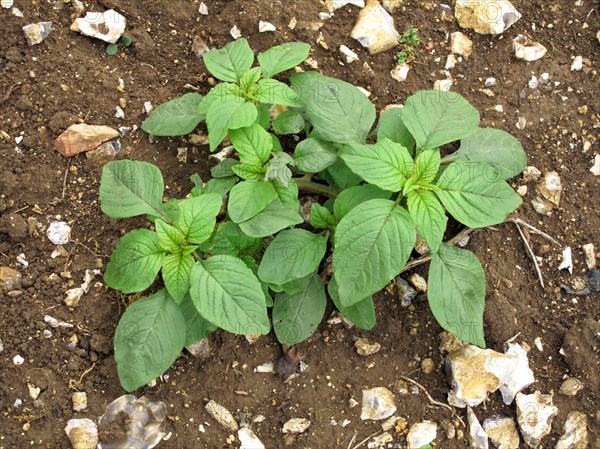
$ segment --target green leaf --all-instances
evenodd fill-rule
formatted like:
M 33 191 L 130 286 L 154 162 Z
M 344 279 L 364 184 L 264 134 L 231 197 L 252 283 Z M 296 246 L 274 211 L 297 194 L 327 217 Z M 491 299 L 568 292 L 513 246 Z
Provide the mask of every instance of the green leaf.
M 338 158 L 336 149 L 333 144 L 313 138 L 307 138 L 299 143 L 296 147 L 294 153 L 294 159 L 298 169 L 306 173 L 315 173 L 324 170 L 335 163 Z
M 291 178 L 287 187 L 279 183 L 275 183 L 273 184 L 277 193 L 277 197 L 282 204 L 295 212 L 299 212 L 300 204 L 298 197 L 299 193 L 297 183 Z
M 167 201 L 167 202 L 163 204 L 163 211 L 166 216 L 171 222 L 175 221 L 178 213 L 179 204 L 180 200 L 172 198 Z M 153 214 L 150 218 L 152 217 L 156 218 Z
M 282 204 L 279 200 L 275 200 L 257 215 L 246 221 L 239 223 L 240 228 L 246 235 L 257 238 L 260 238 L 272 235 L 288 227 L 303 223 L 303 219 L 297 212 Z
M 228 176 L 230 177 L 218 178 L 214 178 L 208 181 L 205 187 L 204 192 L 206 194 L 215 193 L 222 197 L 226 195 L 235 185 L 239 179 L 237 176 Z
M 118 53 L 119 49 L 119 45 L 117 44 L 109 44 L 106 48 L 105 53 L 110 56 L 114 56 Z
M 364 143 L 369 132 L 375 120 L 376 115 L 374 106 L 363 93 L 353 85 L 337 79 L 326 77 L 315 72 L 305 72 L 292 75 L 291 81 L 294 88 L 300 95 L 305 104 L 307 116 L 314 128 L 311 137 L 320 138 L 326 141 L 344 144 Z
M 278 137 L 274 134 L 273 133 L 269 133 L 272 141 L 273 143 L 273 152 L 283 152 L 283 149 Z
M 375 293 L 385 287 L 393 277 L 397 275 L 407 262 L 416 241 L 416 231 L 408 212 L 390 200 L 372 199 L 354 208 L 340 220 L 335 232 L 335 248 L 333 254 L 333 271 L 337 282 L 340 299 L 343 306 L 348 307 Z
M 415 139 L 418 151 L 439 147 L 443 145 L 469 136 L 477 131 L 480 121 L 480 116 L 477 110 L 470 105 L 463 97 L 456 93 L 436 90 L 428 90 L 419 92 L 407 99 L 401 115 L 402 121 Z
M 180 230 L 164 222 L 163 220 L 157 219 L 155 222 L 155 228 L 159 243 L 162 249 L 169 252 L 179 252 L 186 244 L 186 237 Z
M 225 158 L 214 167 L 211 170 L 211 176 L 214 178 L 227 178 L 225 177 L 236 176 L 232 169 L 233 166 L 241 164 L 238 160 L 231 158 Z
M 254 257 L 260 253 L 263 246 L 263 242 L 262 238 L 256 238 L 250 237 L 243 233 L 239 226 L 231 221 L 228 221 L 221 224 L 218 229 L 216 234 L 212 251 L 212 255 L 217 255 L 222 254 L 234 256 L 244 260 L 248 256 Z
M 423 151 L 416 157 L 413 176 L 415 183 L 430 183 L 435 179 L 440 167 L 440 153 L 439 148 L 436 148 Z
M 300 64 L 307 58 L 310 51 L 310 45 L 305 43 L 297 42 L 292 42 L 273 47 L 261 54 L 257 58 L 265 78 L 270 78 L 276 74 L 292 68 Z
M 314 274 L 311 278 L 306 289 L 292 296 L 285 293 L 277 294 L 274 301 L 273 314 L 273 324 L 274 330 L 279 342 L 288 346 L 292 346 L 305 340 L 314 333 L 324 316 L 327 301 L 322 280 L 318 275 Z
M 273 143 L 269 133 L 258 124 L 254 123 L 247 127 L 231 130 L 229 134 L 232 144 L 239 154 L 241 162 L 243 163 L 260 165 L 268 161 L 270 155 L 273 147 Z
M 160 170 L 154 165 L 144 162 L 122 160 L 110 162 L 103 167 L 101 183 L 99 193 L 101 208 L 106 215 L 113 218 L 125 218 L 148 214 L 155 216 L 161 216 L 162 204 L 162 199 L 164 191 L 164 183 Z
M 261 165 L 255 164 L 241 164 L 232 167 L 232 171 L 243 180 L 256 181 L 263 181 L 265 176 L 266 168 Z
M 312 203 L 310 213 L 310 223 L 314 228 L 327 229 L 334 229 L 338 222 L 338 220 L 332 214 L 328 209 L 316 202 Z
M 442 242 L 447 223 L 447 218 L 444 209 L 435 196 L 431 191 L 421 190 L 410 191 L 407 202 L 409 212 L 415 224 L 418 231 L 426 241 L 432 253 L 436 252 Z
M 236 223 L 240 223 L 254 217 L 273 201 L 277 196 L 277 192 L 272 183 L 258 181 L 244 181 L 235 185 L 230 192 L 228 204 L 228 212 L 231 219 Z
M 402 113 L 402 108 L 390 108 L 381 113 L 377 128 L 377 139 L 380 141 L 386 138 L 407 148 L 411 156 L 414 152 L 415 143 L 414 139 L 402 121 L 401 117 Z
M 370 330 L 374 328 L 376 323 L 375 309 L 373 300 L 371 296 L 364 299 L 349 307 L 343 307 L 342 303 L 339 298 L 335 277 L 333 277 L 328 284 L 328 291 L 336 307 L 344 316 L 361 329 L 366 330 Z
M 191 270 L 194 264 L 194 260 L 193 256 L 180 253 L 168 254 L 164 259 L 162 263 L 162 273 L 164 284 L 172 298 L 177 304 L 181 304 L 185 297 L 188 293 L 190 288 L 190 276 Z
M 271 120 L 271 116 L 270 109 L 269 105 L 261 103 L 256 104 L 258 112 L 257 123 L 266 130 L 268 130 L 270 126 Z
M 183 315 L 178 307 L 164 289 L 153 296 L 136 301 L 126 309 L 116 329 L 114 340 L 115 360 L 119 377 L 121 384 L 126 391 L 130 392 L 148 383 L 168 370 L 178 357 L 185 343 L 185 333 L 181 331 L 186 325 Z
M 363 180 L 360 176 L 354 173 L 346 164 L 342 159 L 338 158 L 336 162 L 321 173 L 328 182 L 331 185 L 341 190 L 360 184 Z
M 287 188 L 292 180 L 292 172 L 288 165 L 294 166 L 295 163 L 292 157 L 286 153 L 282 152 L 276 152 L 273 156 L 268 165 L 265 177 L 266 180 L 271 180 L 275 181 Z
M 485 163 L 459 161 L 449 165 L 442 174 L 436 184 L 441 190 L 436 193 L 445 207 L 456 220 L 472 228 L 485 227 L 500 223 L 523 202 L 521 197 L 507 184 L 493 167 Z
M 335 200 L 333 208 L 333 212 L 337 220 L 340 220 L 355 207 L 363 203 L 372 199 L 390 199 L 392 192 L 380 189 L 379 187 L 368 184 L 366 185 L 354 186 L 344 190 L 339 194 Z
M 245 92 L 249 92 L 258 82 L 261 76 L 261 67 L 254 67 L 243 74 L 239 82 L 240 88 Z
M 262 258 L 258 272 L 258 277 L 264 282 L 281 285 L 291 281 L 305 277 L 317 270 L 326 252 L 327 238 L 301 229 L 282 230 L 271 242 Z
M 231 42 L 221 49 L 214 49 L 210 51 L 203 56 L 203 60 L 211 74 L 222 81 L 234 82 L 238 82 L 244 73 L 250 69 L 254 60 L 254 54 L 246 39 L 241 38 Z
M 133 38 L 129 35 L 122 35 L 119 40 L 125 47 L 129 47 L 133 42 Z
M 198 312 L 191 299 L 189 292 L 179 306 L 186 323 L 185 346 L 195 343 L 207 337 L 212 332 L 218 328 L 202 317 Z
M 157 107 L 151 114 L 142 124 L 142 129 L 148 133 L 155 136 L 179 136 L 186 135 L 192 132 L 203 119 L 202 115 L 198 113 L 198 107 L 203 97 L 197 93 L 192 92 L 166 102 Z
M 197 113 L 202 116 L 206 115 L 210 107 L 215 103 L 236 102 L 240 103 L 245 101 L 243 93 L 238 85 L 234 83 L 220 83 L 211 89 L 203 98 L 198 106 Z
M 482 128 L 477 130 L 474 134 L 461 140 L 460 148 L 455 152 L 443 158 L 441 162 L 446 163 L 462 160 L 466 161 L 483 162 L 490 164 L 497 170 L 502 178 L 506 180 L 514 177 L 521 173 L 527 164 L 527 157 L 523 148 L 517 139 L 508 133 L 502 130 L 490 128 Z
M 353 172 L 361 176 L 364 180 L 385 190 L 396 192 L 401 190 L 408 177 L 412 174 L 413 168 L 413 161 L 407 149 L 401 145 L 384 138 L 373 145 L 367 145 L 357 144 L 344 146 L 340 151 L 339 155 Z
M 220 211 L 222 204 L 222 197 L 214 193 L 206 193 L 196 198 L 192 198 L 184 200 L 179 203 L 179 213 L 176 221 L 176 225 L 184 235 L 188 242 L 199 244 L 208 239 L 211 235 L 216 222 L 216 218 Z
M 304 119 L 300 113 L 296 111 L 288 110 L 289 111 L 284 111 L 277 116 L 273 123 L 273 130 L 279 134 L 286 135 L 297 134 L 301 132 L 305 127 L 305 123 Z
M 255 105 L 249 102 L 231 101 L 225 102 L 216 102 L 211 105 L 206 115 L 206 121 L 209 133 L 210 150 L 214 151 L 223 140 L 227 134 L 228 130 L 232 130 L 249 126 L 257 120 L 258 112 Z
M 265 300 L 265 296 L 259 281 L 249 268 L 238 258 L 225 255 L 219 255 L 195 264 L 192 270 L 191 279 L 191 298 L 200 314 L 210 322 L 230 332 L 245 335 L 260 335 L 269 333 L 270 327 Z
M 297 92 L 283 83 L 273 79 L 263 79 L 258 82 L 256 91 L 253 95 L 253 98 L 262 103 L 277 105 L 283 105 L 293 107 L 302 107 L 303 103 Z
M 165 253 L 160 245 L 157 234 L 146 229 L 137 229 L 129 232 L 122 237 L 117 247 L 111 256 L 104 277 L 105 283 L 110 287 L 125 293 L 130 293 L 142 291 L 149 287 L 154 281 L 160 269 Z
M 428 298 L 431 310 L 438 323 L 446 330 L 452 333 L 461 340 L 480 346 L 485 348 L 485 342 L 483 332 L 483 317 L 485 302 L 486 283 L 483 268 L 476 255 L 466 250 L 443 244 L 439 251 L 434 255 L 429 269 L 428 282 Z

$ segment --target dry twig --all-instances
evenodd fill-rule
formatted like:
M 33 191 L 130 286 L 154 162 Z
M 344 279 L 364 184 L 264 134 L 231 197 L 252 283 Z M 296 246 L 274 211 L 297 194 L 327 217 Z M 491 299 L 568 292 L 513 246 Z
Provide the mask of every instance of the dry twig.
M 432 398 L 427 389 L 422 385 L 416 381 L 410 378 L 405 376 L 401 376 L 401 378 L 411 383 L 416 386 L 422 391 L 424 392 L 431 404 L 440 407 L 450 410 L 454 416 L 456 416 L 463 426 L 466 427 L 465 424 L 458 414 L 457 414 L 455 409 L 449 405 L 436 400 Z

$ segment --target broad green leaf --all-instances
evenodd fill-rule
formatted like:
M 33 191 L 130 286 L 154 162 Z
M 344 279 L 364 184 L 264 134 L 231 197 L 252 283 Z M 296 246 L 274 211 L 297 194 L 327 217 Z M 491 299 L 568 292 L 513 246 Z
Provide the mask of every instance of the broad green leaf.
M 438 148 L 423 151 L 418 155 L 415 161 L 413 178 L 416 183 L 430 183 L 435 179 L 440 167 L 440 152 Z
M 225 254 L 238 257 L 244 260 L 248 256 L 254 257 L 260 253 L 263 246 L 263 242 L 262 238 L 256 238 L 250 237 L 243 233 L 239 226 L 231 221 L 227 221 L 219 226 L 216 234 L 212 251 L 213 255 Z
M 258 181 L 244 181 L 235 185 L 230 191 L 228 205 L 228 212 L 230 217 L 236 224 L 247 220 L 255 216 L 274 200 L 277 196 L 277 192 L 272 183 Z
M 162 216 L 162 199 L 164 191 L 164 182 L 160 170 L 154 165 L 144 162 L 124 160 L 110 162 L 103 167 L 101 183 L 99 193 L 101 208 L 106 215 L 113 218 L 125 218 L 148 214 L 155 216 Z
M 270 129 L 269 128 L 271 123 L 271 119 L 270 106 L 262 103 L 256 104 L 258 112 L 257 123 L 266 130 Z
M 310 223 L 314 228 L 327 229 L 334 229 L 338 222 L 338 219 L 326 208 L 315 202 L 311 205 L 310 216 Z
M 393 192 L 397 192 L 401 190 L 408 177 L 412 174 L 413 168 L 413 161 L 407 149 L 401 145 L 385 138 L 373 145 L 364 145 L 360 144 L 346 145 L 340 150 L 339 155 L 353 172 L 360 176 L 366 181 L 379 187 Z
M 235 186 L 239 179 L 237 176 L 228 176 L 230 177 L 218 178 L 214 178 L 208 181 L 205 187 L 204 192 L 206 194 L 215 193 L 222 197 L 224 196 Z
M 223 178 L 236 175 L 235 174 L 232 169 L 233 166 L 241 164 L 238 160 L 231 158 L 225 158 L 214 167 L 211 170 L 211 176 L 214 178 Z
M 506 180 L 514 177 L 521 173 L 527 164 L 527 157 L 522 146 L 517 139 L 508 133 L 502 130 L 490 128 L 480 128 L 472 135 L 462 139 L 459 149 L 455 152 L 443 158 L 441 162 L 446 163 L 461 160 L 477 162 L 484 162 L 491 165 L 499 172 L 501 177 Z
M 354 186 L 344 190 L 339 194 L 335 200 L 333 208 L 333 213 L 338 221 L 342 219 L 347 213 L 355 207 L 363 203 L 372 199 L 390 199 L 392 192 L 380 189 L 379 187 L 368 184 L 366 185 Z
M 274 238 L 263 255 L 258 272 L 258 277 L 264 282 L 281 285 L 291 281 L 305 277 L 317 270 L 326 252 L 327 237 L 300 229 L 283 230 Z
M 273 152 L 283 152 L 283 149 L 279 139 L 275 134 L 271 133 L 269 133 L 272 141 L 273 143 Z
M 276 152 L 269 162 L 265 176 L 265 180 L 270 180 L 275 181 L 287 188 L 292 180 L 292 172 L 288 165 L 294 166 L 295 164 L 294 160 L 289 154 L 282 152 Z
M 191 175 L 189 179 L 194 183 L 195 187 L 201 188 L 202 189 L 203 188 L 205 184 L 202 179 L 200 175 L 197 173 L 195 173 Z
M 433 314 L 440 325 L 446 330 L 452 333 L 461 340 L 480 346 L 485 348 L 485 341 L 483 333 L 483 317 L 485 302 L 486 283 L 484 270 L 476 255 L 466 250 L 443 244 L 439 251 L 434 255 L 429 269 L 428 282 L 428 301 Z
M 167 201 L 167 202 L 163 204 L 163 211 L 166 216 L 171 222 L 175 221 L 176 218 L 178 213 L 179 204 L 180 200 L 172 198 Z
M 202 317 L 198 312 L 191 299 L 189 292 L 179 306 L 186 323 L 185 346 L 195 343 L 207 337 L 212 332 L 218 328 Z
M 239 154 L 242 163 L 255 164 L 259 165 L 267 162 L 271 153 L 273 147 L 273 143 L 269 133 L 258 124 L 254 123 L 247 127 L 231 130 L 229 134 L 232 144 Z
M 287 187 L 279 183 L 275 183 L 273 184 L 277 193 L 277 197 L 282 204 L 295 212 L 299 211 L 300 203 L 298 197 L 299 194 L 298 187 L 295 181 L 291 179 Z
M 364 299 L 349 307 L 343 307 L 342 303 L 339 298 L 335 277 L 333 277 L 328 284 L 328 292 L 336 307 L 344 316 L 361 329 L 366 330 L 370 330 L 374 328 L 376 323 L 375 309 L 373 300 L 371 296 Z
M 308 56 L 311 48 L 309 44 L 298 42 L 291 42 L 276 46 L 271 48 L 263 53 L 258 55 L 258 59 L 264 78 L 270 78 L 276 74 L 292 68 L 303 62 Z
M 210 322 L 230 332 L 245 335 L 260 335 L 269 333 L 270 327 L 265 300 L 265 296 L 259 281 L 249 268 L 238 258 L 226 255 L 219 255 L 195 264 L 192 270 L 190 291 L 192 300 L 200 314 Z
M 294 159 L 298 169 L 306 173 L 316 173 L 321 171 L 334 164 L 338 158 L 336 149 L 333 144 L 313 138 L 307 138 L 299 143 L 296 147 L 294 153 Z
M 435 90 L 419 91 L 406 100 L 401 117 L 402 121 L 415 139 L 418 151 L 439 147 L 445 144 L 470 136 L 478 130 L 480 119 L 479 112 L 466 101 L 463 97 L 456 93 Z
M 215 103 L 236 102 L 240 103 L 245 101 L 243 95 L 243 93 L 237 84 L 233 83 L 220 83 L 212 88 L 203 98 L 198 106 L 197 113 L 202 116 L 206 115 L 210 107 Z
M 143 291 L 153 283 L 161 267 L 165 252 L 160 245 L 157 234 L 146 229 L 139 229 L 128 232 L 121 238 L 117 247 L 111 256 L 104 277 L 105 283 L 110 287 L 125 293 L 131 293 Z
M 232 171 L 243 180 L 254 181 L 263 181 L 266 173 L 266 168 L 261 165 L 255 164 L 248 164 L 244 163 L 232 167 Z
M 296 111 L 290 110 L 288 111 L 284 111 L 277 116 L 273 123 L 273 130 L 279 134 L 285 135 L 296 134 L 300 133 L 305 127 L 305 122 L 301 114 Z
M 447 223 L 447 218 L 444 209 L 437 199 L 434 193 L 430 191 L 420 189 L 412 191 L 408 195 L 407 203 L 409 212 L 415 224 L 418 231 L 425 240 L 433 253 L 435 253 L 442 242 Z
M 307 287 L 312 277 L 316 273 L 312 273 L 302 278 L 293 280 L 286 283 L 282 285 L 283 292 L 289 295 L 295 295 L 307 289 Z M 273 283 L 268 285 L 274 285 Z
M 169 254 L 163 259 L 162 266 L 162 275 L 165 286 L 173 299 L 177 304 L 181 304 L 188 292 L 190 287 L 190 276 L 191 270 L 194 264 L 194 260 L 193 256 L 180 253 Z
M 162 104 L 155 109 L 152 113 L 142 124 L 142 129 L 148 133 L 155 136 L 179 136 L 186 135 L 192 132 L 203 119 L 204 117 L 197 112 L 199 104 L 202 100 L 202 96 L 197 93 L 192 92 Z
M 362 92 L 353 85 L 337 79 L 326 77 L 315 72 L 305 72 L 292 75 L 291 81 L 294 88 L 300 95 L 305 104 L 306 113 L 314 128 L 311 137 L 320 138 L 326 141 L 344 144 L 365 143 L 368 134 L 375 120 L 376 115 L 374 106 Z
M 384 288 L 393 277 L 397 275 L 404 266 L 410 255 L 416 240 L 416 231 L 408 212 L 390 200 L 372 199 L 354 208 L 340 220 L 335 232 L 335 246 L 333 254 L 333 271 L 337 282 L 340 299 L 342 306 L 349 307 Z
M 260 238 L 272 235 L 288 227 L 302 223 L 303 219 L 298 212 L 282 204 L 279 200 L 275 200 L 254 217 L 246 221 L 239 223 L 240 228 L 246 235 L 257 238 Z
M 221 49 L 214 49 L 210 51 L 203 56 L 203 60 L 207 68 L 213 76 L 223 81 L 234 82 L 238 82 L 244 73 L 250 69 L 254 60 L 254 54 L 246 39 L 240 38 L 229 43 Z
M 256 91 L 253 95 L 253 98 L 262 103 L 277 105 L 283 105 L 293 107 L 302 107 L 303 103 L 298 93 L 283 83 L 273 79 L 263 79 L 258 82 Z
M 274 301 L 273 314 L 273 325 L 275 333 L 279 342 L 288 346 L 292 346 L 307 339 L 314 333 L 324 316 L 327 301 L 322 280 L 318 275 L 314 274 L 310 279 L 307 288 L 296 294 L 291 296 L 285 293 L 277 294 Z
M 346 164 L 342 159 L 338 158 L 336 162 L 330 166 L 323 172 L 321 174 L 328 182 L 332 186 L 342 190 L 360 184 L 363 180 L 360 176 L 354 173 Z
M 164 289 L 152 296 L 136 301 L 127 308 L 116 329 L 114 340 L 115 360 L 120 381 L 124 389 L 129 392 L 133 391 L 161 375 L 170 368 L 180 354 L 185 342 L 185 333 L 181 331 L 186 325 L 184 318 L 178 306 Z
M 386 138 L 407 148 L 411 156 L 414 152 L 415 143 L 414 139 L 402 121 L 401 116 L 402 112 L 402 108 L 391 108 L 382 112 L 377 126 L 377 137 L 378 141 L 382 140 Z
M 523 202 L 521 197 L 507 184 L 493 167 L 485 163 L 458 161 L 449 165 L 442 174 L 436 184 L 441 190 L 436 193 L 447 210 L 456 220 L 472 228 L 485 227 L 500 223 Z
M 162 249 L 169 252 L 179 252 L 186 244 L 186 237 L 180 230 L 164 222 L 163 220 L 157 219 L 155 222 L 155 228 L 159 243 Z
M 261 67 L 254 67 L 243 74 L 240 79 L 239 83 L 241 90 L 245 92 L 249 92 L 258 82 L 261 76 Z
M 179 203 L 179 213 L 176 222 L 176 224 L 186 238 L 188 242 L 198 244 L 203 242 L 208 239 L 211 235 L 216 222 L 216 218 L 219 213 L 222 206 L 222 197 L 215 193 L 206 193 L 196 198 L 192 198 L 184 200 Z
M 210 150 L 214 151 L 223 140 L 227 134 L 228 130 L 231 130 L 249 126 L 257 119 L 258 112 L 255 105 L 249 102 L 231 101 L 225 102 L 216 102 L 211 105 L 206 115 L 206 121 L 209 133 Z

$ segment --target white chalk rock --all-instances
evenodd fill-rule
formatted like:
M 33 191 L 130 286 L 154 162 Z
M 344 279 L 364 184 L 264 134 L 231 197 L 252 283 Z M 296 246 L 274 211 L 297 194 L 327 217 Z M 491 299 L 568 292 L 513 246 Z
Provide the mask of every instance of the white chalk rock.
M 361 8 L 365 7 L 365 0 L 326 0 L 325 4 L 329 12 L 332 13 L 338 9 L 348 4 L 351 5 L 357 6 Z
M 29 24 L 22 27 L 24 33 L 27 40 L 27 44 L 30 46 L 36 45 L 42 42 L 49 36 L 52 31 L 52 22 L 39 22 L 37 23 Z
M 239 426 L 237 422 L 229 410 L 215 402 L 214 400 L 210 400 L 206 405 L 205 408 L 210 415 L 224 428 L 232 432 L 235 432 L 239 430 Z
M 339 49 L 340 53 L 345 56 L 346 62 L 349 63 L 359 60 L 359 58 L 357 54 L 345 45 L 341 45 Z
M 382 0 L 382 5 L 385 9 L 391 13 L 393 13 L 403 4 L 405 0 Z
M 412 425 L 407 436 L 408 449 L 418 449 L 434 441 L 437 435 L 437 423 L 430 421 L 425 421 Z
M 569 413 L 569 414 L 564 425 L 564 434 L 563 434 L 554 449 L 584 449 L 588 448 L 588 432 L 587 428 L 588 420 L 586 413 L 576 411 Z
M 241 443 L 240 449 L 265 449 L 264 445 L 256 435 L 249 428 L 243 427 L 238 432 L 238 438 Z
M 276 31 L 276 28 L 272 23 L 263 21 L 259 21 L 259 32 L 272 32 Z
M 86 418 L 87 419 L 72 419 L 68 421 L 65 431 L 74 449 L 96 449 L 98 442 L 98 429 L 95 423 L 91 420 Z
M 60 221 L 53 221 L 49 226 L 46 232 L 47 236 L 51 242 L 57 245 L 63 245 L 69 243 L 71 234 L 71 228 L 66 222 Z
M 496 416 L 486 420 L 483 424 L 483 428 L 494 446 L 498 449 L 519 449 L 520 439 L 514 419 L 507 417 Z
M 590 169 L 589 171 L 595 176 L 600 176 L 600 154 L 596 154 L 594 160 L 594 164 Z
M 463 28 L 469 28 L 480 34 L 500 34 L 521 18 L 521 15 L 516 9 L 508 0 L 496 0 L 492 1 L 486 0 L 457 0 L 455 8 L 455 16 L 459 24 Z
M 76 19 L 71 26 L 71 30 L 78 32 L 87 36 L 96 38 L 109 43 L 116 43 L 125 31 L 126 25 L 126 18 L 114 10 L 110 9 L 102 13 L 98 12 L 87 12 L 85 17 Z
M 513 41 L 513 49 L 515 53 L 516 58 L 531 62 L 542 58 L 546 54 L 547 50 L 543 45 L 538 42 L 532 42 L 526 37 L 522 35 L 518 35 Z
M 364 390 L 362 392 L 362 401 L 361 420 L 382 420 L 388 418 L 394 414 L 397 408 L 396 409 L 395 397 L 388 389 L 381 387 L 376 387 L 376 388 Z
M 562 190 L 562 186 L 561 179 L 557 172 L 554 171 L 546 173 L 543 179 L 538 186 L 538 191 L 542 196 L 544 198 L 552 203 L 557 206 L 559 206 L 561 197 Z
M 390 73 L 391 77 L 395 80 L 399 82 L 403 82 L 406 81 L 410 68 L 409 64 L 404 63 L 395 66 Z
M 286 434 L 290 433 L 295 434 L 299 434 L 303 433 L 308 429 L 311 424 L 309 420 L 302 418 L 292 418 L 286 422 L 283 427 L 282 432 Z
M 373 54 L 379 53 L 390 49 L 398 45 L 399 34 L 395 28 L 393 19 L 377 0 L 368 0 L 367 5 L 360 11 L 357 22 L 351 33 L 351 37 L 357 40 Z
M 570 68 L 571 71 L 581 71 L 583 68 L 583 57 L 581 56 L 576 56 L 573 61 Z
M 542 394 L 537 390 L 534 394 L 526 395 L 521 393 L 517 394 L 516 398 L 517 418 L 522 435 L 527 445 L 532 448 L 536 448 L 544 437 L 550 433 L 552 421 L 558 412 L 558 409 L 552 403 L 552 395 Z
M 466 35 L 461 32 L 454 32 L 450 34 L 451 40 L 451 51 L 455 54 L 457 54 L 468 58 L 472 52 L 473 42 Z
M 469 435 L 470 445 L 471 449 L 489 449 L 489 439 L 487 434 L 481 425 L 479 421 L 470 406 L 467 409 L 467 417 L 469 428 Z
M 509 343 L 506 353 L 504 354 L 517 356 L 518 361 L 515 367 L 509 377 L 505 378 L 503 384 L 500 388 L 504 403 L 508 405 L 512 403 L 516 394 L 522 391 L 535 382 L 534 373 L 529 367 L 529 364 L 527 354 L 523 348 L 518 344 Z

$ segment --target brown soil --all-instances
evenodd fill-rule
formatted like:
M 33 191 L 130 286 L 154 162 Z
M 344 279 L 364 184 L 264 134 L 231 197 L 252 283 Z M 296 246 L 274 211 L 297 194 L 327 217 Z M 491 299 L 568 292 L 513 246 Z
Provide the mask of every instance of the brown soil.
M 20 19 L 1 9 L 2 36 L 0 51 L 2 66 L 0 128 L 11 136 L 9 141 L 0 140 L 0 229 L 0 264 L 16 268 L 24 275 L 20 296 L 1 296 L 0 335 L 5 347 L 0 356 L 0 448 L 49 448 L 70 447 L 63 430 L 67 420 L 75 416 L 97 418 L 108 404 L 124 393 L 118 381 L 112 350 L 112 336 L 127 299 L 102 286 L 95 286 L 74 311 L 63 305 L 64 291 L 80 283 L 86 269 L 102 268 L 121 234 L 144 222 L 137 220 L 110 220 L 98 208 L 99 171 L 81 155 L 68 161 L 53 150 L 52 139 L 77 120 L 116 127 L 139 125 L 144 118 L 143 103 L 149 101 L 156 105 L 186 92 L 186 83 L 208 92 L 206 69 L 189 50 L 193 36 L 201 32 L 220 46 L 230 41 L 229 30 L 235 23 L 257 52 L 291 40 L 310 42 L 320 70 L 370 90 L 378 108 L 396 102 L 444 77 L 440 72 L 448 52 L 447 33 L 459 30 L 457 23 L 441 20 L 442 10 L 437 2 L 405 1 L 405 9 L 394 14 L 398 30 L 418 26 L 423 42 L 433 41 L 433 49 L 419 54 L 406 83 L 395 83 L 388 74 L 394 63 L 395 51 L 371 56 L 349 37 L 358 9 L 344 6 L 316 32 L 308 27 L 325 8 L 314 1 L 234 0 L 205 0 L 211 15 L 207 18 L 198 15 L 198 3 L 185 0 L 154 1 L 108 0 L 87 2 L 90 10 L 114 7 L 125 15 L 136 44 L 113 58 L 104 54 L 104 44 L 69 31 L 71 9 L 63 2 L 15 0 L 25 17 Z M 498 351 L 512 335 L 531 346 L 530 359 L 537 381 L 530 391 L 557 392 L 564 376 L 577 375 L 586 388 L 574 399 L 556 393 L 554 400 L 560 411 L 545 445 L 553 447 L 569 411 L 580 410 L 589 414 L 593 447 L 599 447 L 599 294 L 575 298 L 560 291 L 560 282 L 568 284 L 586 271 L 581 245 L 592 242 L 600 248 L 599 179 L 588 172 L 598 145 L 599 108 L 597 71 L 570 72 L 571 57 L 582 54 L 592 68 L 598 64 L 598 3 L 586 0 L 576 7 L 572 1 L 513 0 L 524 17 L 500 37 L 481 36 L 465 30 L 475 43 L 473 55 L 453 68 L 454 87 L 482 112 L 483 124 L 508 130 L 524 144 L 531 165 L 560 174 L 564 188 L 561 205 L 549 218 L 536 213 L 531 206 L 533 183 L 517 215 L 573 248 L 574 274 L 558 271 L 561 249 L 532 234 L 533 249 L 543 257 L 542 270 L 547 287 L 542 289 L 515 227 L 508 224 L 474 234 L 468 246 L 481 258 L 488 277 L 487 344 Z M 438 346 L 440 330 L 423 299 L 410 310 L 401 308 L 393 296 L 381 293 L 376 301 L 378 325 L 371 333 L 323 323 L 316 335 L 296 349 L 310 369 L 286 384 L 280 375 L 254 373 L 255 366 L 282 357 L 282 347 L 269 335 L 250 346 L 243 337 L 218 332 L 211 336 L 212 354 L 200 362 L 185 352 L 155 388 L 144 388 L 136 393 L 167 403 L 169 417 L 164 428 L 173 435 L 160 448 L 226 448 L 228 434 L 205 413 L 204 403 L 211 398 L 231 409 L 267 417 L 253 428 L 267 447 L 347 448 L 353 437 L 355 445 L 381 428 L 377 422 L 361 422 L 359 407 L 349 408 L 350 397 L 359 400 L 364 387 L 387 386 L 392 390 L 402 374 L 420 381 L 435 399 L 444 401 L 448 390 Z M 158 139 L 153 145 L 140 130 L 127 134 L 119 157 L 154 162 L 165 173 L 167 196 L 179 197 L 190 188 L 189 175 L 196 171 L 208 179 L 207 148 L 178 139 Z M 447 409 L 431 408 L 424 394 L 398 395 L 398 414 L 411 424 L 424 419 L 440 421 L 452 418 Z M 45 227 L 59 215 L 74 228 L 66 257 L 50 258 L 54 247 L 41 229 L 27 227 L 32 218 Z M 521 32 L 548 46 L 548 55 L 531 64 L 513 59 L 511 40 Z M 41 45 L 27 47 L 21 28 L 24 24 L 52 19 L 55 31 Z M 307 417 L 313 425 L 295 440 L 283 439 L 282 424 L 292 417 Z M 89 407 L 85 413 L 72 412 L 69 382 L 82 380 L 79 389 L 88 393 Z M 381 352 L 365 359 L 356 354 L 352 341 L 359 335 L 381 343 Z M 514 416 L 514 407 L 505 407 L 497 394 L 476 411 L 482 420 L 497 412 Z M 73 323 L 75 329 L 53 330 L 50 338 L 43 337 L 45 314 Z M 359 53 L 361 61 L 345 67 L 336 48 L 343 43 Z M 440 430 L 438 448 L 468 448 L 467 438 L 448 440 Z M 551 84 L 533 90 L 527 87 L 530 77 L 548 72 Z M 437 365 L 432 374 L 421 373 L 419 360 L 431 356 Z M 189 163 L 180 165 L 175 156 L 179 146 L 190 147 Z M 277 26 L 277 33 L 257 33 L 259 18 Z M 481 92 L 486 77 L 496 77 L 493 98 Z M 113 117 L 120 98 L 126 98 L 126 120 Z M 28 382 L 43 389 L 35 405 L 28 393 Z M 30 267 L 17 266 L 16 257 L 24 252 Z M 525 131 L 515 128 L 518 116 L 528 119 Z M 76 350 L 66 347 L 74 334 L 79 342 Z M 294 32 L 286 26 L 293 16 L 299 21 Z M 22 366 L 12 364 L 17 353 L 26 359 Z M 567 333 L 566 358 L 558 353 Z M 329 50 L 315 44 L 321 32 Z M 537 336 L 543 341 L 543 352 L 533 346 Z M 584 140 L 592 141 L 592 150 L 582 151 Z M 16 411 L 12 406 L 19 397 L 24 405 Z M 124 93 L 117 90 L 120 77 L 125 83 Z M 588 105 L 587 114 L 577 113 L 581 105 Z M 494 111 L 496 104 L 504 105 L 504 113 Z M 347 418 L 352 422 L 345 428 L 339 425 Z M 19 146 L 13 139 L 24 136 Z

